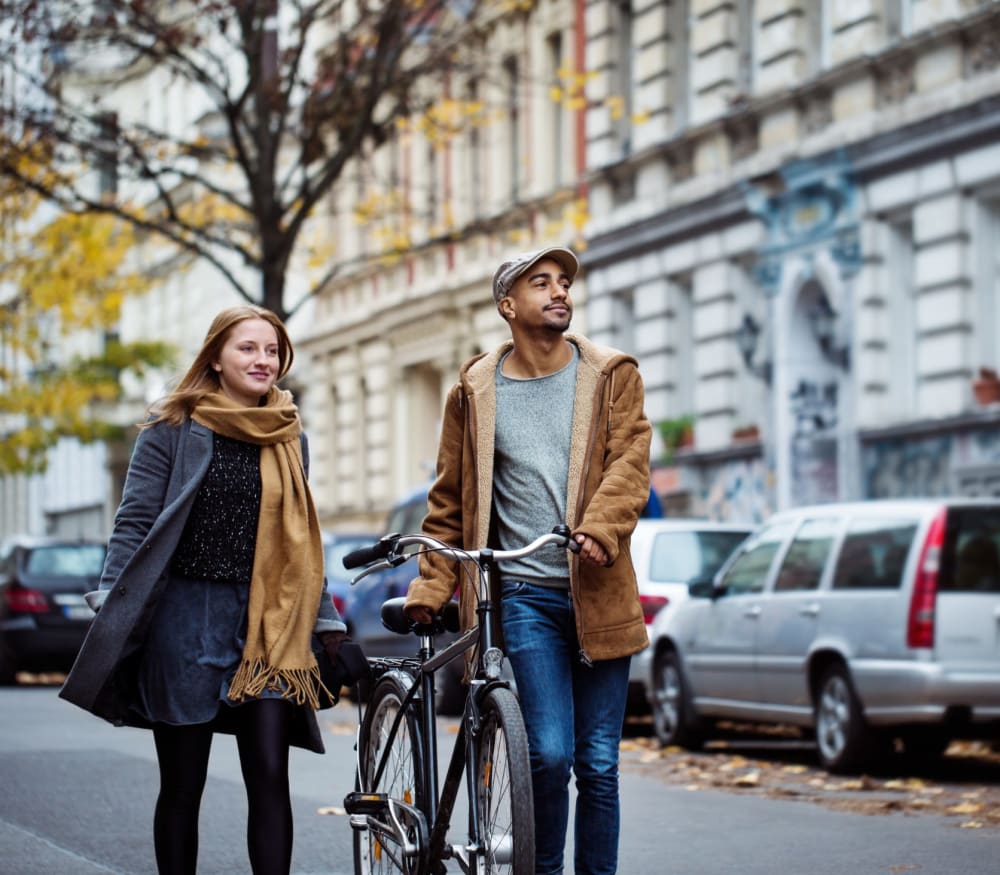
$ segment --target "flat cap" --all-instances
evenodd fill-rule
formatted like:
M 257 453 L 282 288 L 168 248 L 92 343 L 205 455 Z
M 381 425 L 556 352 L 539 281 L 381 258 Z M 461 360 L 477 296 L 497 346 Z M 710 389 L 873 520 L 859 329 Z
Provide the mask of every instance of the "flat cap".
M 496 304 L 507 296 L 517 279 L 533 265 L 543 258 L 548 257 L 560 264 L 570 280 L 574 279 L 579 267 L 577 256 L 570 250 L 563 247 L 549 247 L 540 250 L 520 253 L 509 258 L 498 267 L 493 277 L 493 294 Z

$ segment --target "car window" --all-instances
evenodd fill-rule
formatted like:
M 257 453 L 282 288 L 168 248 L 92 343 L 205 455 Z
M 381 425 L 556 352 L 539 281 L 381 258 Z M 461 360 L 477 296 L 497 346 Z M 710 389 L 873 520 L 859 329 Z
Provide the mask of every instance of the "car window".
M 55 545 L 33 548 L 28 556 L 25 565 L 25 574 L 31 576 L 92 577 L 99 575 L 104 567 L 105 547 L 98 545 Z
M 838 557 L 833 583 L 833 589 L 892 589 L 900 587 L 905 564 L 917 527 L 916 520 L 865 518 L 856 518 L 851 521 Z
M 387 532 L 394 532 L 404 534 L 417 533 L 421 531 L 423 520 L 428 510 L 426 497 L 422 495 L 418 499 L 396 506 L 390 514 L 387 526 Z
M 726 571 L 721 581 L 728 593 L 736 594 L 762 591 L 774 559 L 792 527 L 790 521 L 767 526 L 751 539 Z
M 746 537 L 746 532 L 710 531 L 659 532 L 654 540 L 650 558 L 649 579 L 656 582 L 678 582 L 689 583 L 699 580 L 708 580 L 712 578 L 732 552 Z
M 938 582 L 938 589 L 943 591 L 964 592 L 1000 592 L 1000 509 L 978 508 L 953 509 L 948 513 L 947 533 Z
M 783 560 L 774 585 L 774 591 L 793 591 L 812 590 L 818 588 L 839 525 L 837 520 L 832 518 L 806 520 L 800 527 Z
M 325 573 L 328 578 L 344 581 L 350 581 L 357 572 L 356 570 L 347 571 L 343 564 L 343 558 L 349 553 L 362 547 L 368 547 L 372 545 L 374 538 L 362 538 L 354 540 L 339 540 L 325 547 L 324 556 L 324 563 Z

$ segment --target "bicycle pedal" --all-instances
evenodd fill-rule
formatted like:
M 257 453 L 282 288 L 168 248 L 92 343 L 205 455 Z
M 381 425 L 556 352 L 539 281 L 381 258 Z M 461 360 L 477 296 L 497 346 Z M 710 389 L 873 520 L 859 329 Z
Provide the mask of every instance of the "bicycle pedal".
M 370 815 L 383 816 L 388 807 L 388 795 L 384 793 L 367 793 L 359 791 L 352 791 L 344 798 L 344 807 L 347 813 L 352 816 L 352 826 L 354 815 L 366 816 Z

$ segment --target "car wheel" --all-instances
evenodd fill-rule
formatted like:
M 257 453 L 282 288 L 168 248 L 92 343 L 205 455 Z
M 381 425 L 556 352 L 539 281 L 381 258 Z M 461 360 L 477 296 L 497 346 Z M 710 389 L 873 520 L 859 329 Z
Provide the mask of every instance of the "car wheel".
M 850 772 L 862 764 L 872 752 L 874 741 L 864 720 L 860 703 L 855 693 L 846 666 L 835 665 L 828 668 L 821 680 L 815 704 L 815 730 L 819 759 L 824 768 L 832 772 Z
M 665 649 L 655 654 L 653 666 L 652 710 L 654 726 L 657 738 L 663 746 L 675 745 L 693 749 L 699 748 L 703 741 L 702 734 L 695 725 L 695 716 L 689 700 L 689 693 L 684 682 L 678 654 L 670 649 Z

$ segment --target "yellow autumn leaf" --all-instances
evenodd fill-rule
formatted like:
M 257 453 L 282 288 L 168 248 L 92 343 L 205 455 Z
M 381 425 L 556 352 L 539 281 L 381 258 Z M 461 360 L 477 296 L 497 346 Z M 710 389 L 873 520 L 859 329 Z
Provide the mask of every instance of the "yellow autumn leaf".
M 979 813 L 983 808 L 982 804 L 969 801 L 957 804 L 947 809 L 948 813 L 955 814 L 972 814 Z
M 755 787 L 759 785 L 760 781 L 760 772 L 755 770 L 736 777 L 733 781 L 733 785 L 740 787 Z

